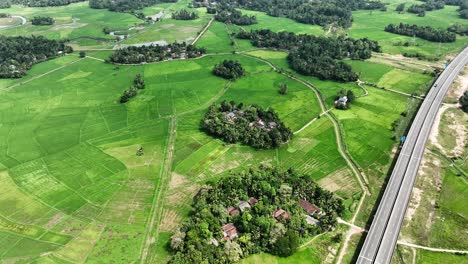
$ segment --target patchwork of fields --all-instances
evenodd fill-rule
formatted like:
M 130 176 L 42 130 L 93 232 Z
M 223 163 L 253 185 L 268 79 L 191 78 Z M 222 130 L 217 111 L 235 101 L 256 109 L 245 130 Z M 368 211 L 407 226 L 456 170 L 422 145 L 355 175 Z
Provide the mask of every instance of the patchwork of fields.
M 196 59 L 171 61 L 135 66 L 116 66 L 103 62 L 110 54 L 115 44 L 114 38 L 101 32 L 106 27 L 121 31 L 140 25 L 129 37 L 117 44 L 129 45 L 158 41 L 192 41 L 213 17 L 202 9 L 195 9 L 201 17 L 193 21 L 179 21 L 166 17 L 159 23 L 139 25 L 143 22 L 131 14 L 90 9 L 85 2 L 61 7 L 29 8 L 16 6 L 0 11 L 31 18 L 38 14 L 52 16 L 58 23 L 52 26 L 33 26 L 29 23 L 23 26 L 0 30 L 0 34 L 8 36 L 42 35 L 54 39 L 70 38 L 75 47 L 86 50 L 87 58 L 69 55 L 35 65 L 24 78 L 16 79 L 0 79 L 0 227 L 0 263 L 133 263 L 138 262 L 163 263 L 171 257 L 168 248 L 171 236 L 189 216 L 193 196 L 207 184 L 229 174 L 262 164 L 294 169 L 307 175 L 344 200 L 345 208 L 344 220 L 360 226 L 366 225 L 397 148 L 398 141 L 421 100 L 413 95 L 424 96 L 433 79 L 430 74 L 376 62 L 344 60 L 359 74 L 361 83 L 340 83 L 297 74 L 288 65 L 286 52 L 255 49 L 249 41 L 234 39 L 231 34 L 240 30 L 239 26 L 213 22 L 196 44 L 207 48 L 208 55 Z M 200 131 L 200 121 L 209 105 L 223 100 L 274 108 L 287 126 L 296 133 L 290 142 L 274 150 L 256 150 L 244 145 L 227 144 Z M 398 1 L 391 1 L 387 12 L 353 11 L 354 22 L 348 33 L 350 37 L 378 40 L 385 53 L 417 52 L 429 56 L 456 53 L 468 38 L 459 36 L 457 42 L 441 45 L 417 39 L 418 45 L 409 47 L 395 46 L 394 42 L 414 39 L 384 32 L 382 27 L 395 21 L 444 27 L 460 21 L 454 6 L 428 13 L 425 19 L 409 13 L 398 14 L 393 11 Z M 342 240 L 332 239 L 337 235 L 345 235 L 349 227 L 341 224 L 334 230 L 321 236 L 304 238 L 298 252 L 286 259 L 264 254 L 250 256 L 241 263 L 333 263 L 342 248 Z M 242 10 L 247 14 L 257 16 L 258 24 L 241 27 L 246 30 L 267 29 L 317 35 L 331 35 L 321 27 L 298 23 L 286 18 L 271 17 L 261 12 Z M 463 194 L 463 186 L 454 175 L 447 175 L 441 205 L 448 215 L 462 210 L 462 196 L 451 196 L 451 192 Z M 233 82 L 212 75 L 212 66 L 226 59 L 238 60 L 246 70 L 246 76 Z M 136 74 L 144 76 L 147 87 L 127 104 L 118 103 L 119 96 L 131 85 Z M 184 0 L 177 3 L 158 4 L 141 10 L 145 15 L 168 14 L 186 7 L 190 1 Z M 448 222 L 438 221 L 431 242 L 435 246 L 447 246 L 447 235 L 456 232 Z M 348 111 L 333 109 L 336 94 L 342 89 L 352 90 L 357 98 Z M 361 235 L 352 235 L 344 254 L 343 263 L 351 263 Z M 417 250 L 416 261 L 423 263 L 435 263 L 446 255 Z M 281 84 L 288 84 L 288 94 L 280 95 L 278 90 Z M 463 263 L 463 257 L 449 255 L 454 263 Z M 136 155 L 141 147 L 144 155 Z M 399 121 L 403 126 L 393 128 Z

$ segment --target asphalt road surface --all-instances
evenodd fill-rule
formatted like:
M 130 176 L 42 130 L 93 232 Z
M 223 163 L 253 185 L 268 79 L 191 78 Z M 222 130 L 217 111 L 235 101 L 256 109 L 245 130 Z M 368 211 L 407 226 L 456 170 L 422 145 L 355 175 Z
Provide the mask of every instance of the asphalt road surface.
M 460 72 L 468 62 L 468 48 L 465 48 L 447 67 L 442 73 L 434 84 L 421 106 L 412 124 L 393 171 L 391 175 L 383 196 L 357 261 L 358 264 L 389 264 L 391 260 L 413 187 L 418 170 L 424 151 L 425 145 L 439 108 L 449 88 Z

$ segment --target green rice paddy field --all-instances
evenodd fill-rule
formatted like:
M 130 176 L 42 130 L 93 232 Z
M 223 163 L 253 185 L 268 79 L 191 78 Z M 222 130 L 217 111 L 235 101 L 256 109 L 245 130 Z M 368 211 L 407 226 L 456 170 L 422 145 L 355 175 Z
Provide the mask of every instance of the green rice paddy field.
M 254 50 L 249 41 L 232 39 L 228 35 L 240 28 L 214 22 L 197 44 L 206 47 L 210 55 L 197 59 L 132 66 L 115 66 L 93 59 L 69 55 L 36 65 L 22 79 L 0 79 L 0 220 L 0 262 L 15 263 L 103 263 L 164 262 L 171 256 L 166 247 L 172 234 L 189 215 L 192 198 L 202 186 L 232 172 L 263 164 L 295 169 L 308 175 L 343 199 L 346 206 L 345 221 L 352 218 L 363 190 L 339 150 L 336 129 L 331 118 L 324 116 L 312 122 L 322 111 L 317 97 L 311 88 L 272 69 L 266 61 L 288 72 L 292 72 L 287 63 L 285 52 Z M 365 186 L 373 193 L 364 203 L 356 220 L 356 225 L 365 225 L 391 162 L 396 144 L 391 126 L 410 105 L 417 104 L 418 100 L 395 92 L 424 94 L 433 78 L 428 75 L 364 61 L 346 61 L 359 73 L 362 81 L 390 89 L 384 90 L 365 85 L 324 81 L 294 73 L 296 77 L 309 83 L 320 93 L 327 109 L 331 109 L 337 92 L 342 88 L 351 89 L 359 98 L 348 111 L 331 110 L 330 115 L 337 120 L 344 141 L 344 147 L 364 173 Z M 224 100 L 232 100 L 274 108 L 287 126 L 297 133 L 289 143 L 275 150 L 257 150 L 238 144 L 226 144 L 200 131 L 199 123 L 209 105 Z M 39 11 L 55 17 L 59 23 L 51 27 L 34 27 L 30 25 L 0 31 L 4 35 L 40 34 L 52 38 L 105 37 L 101 28 L 108 26 L 125 29 L 141 22 L 132 15 L 89 9 L 86 2 L 63 7 L 49 8 L 11 8 L 7 12 L 32 17 Z M 387 12 L 355 12 L 355 21 L 348 34 L 360 38 L 367 31 L 369 38 L 379 40 L 386 53 L 398 53 L 410 50 L 432 55 L 435 45 L 418 40 L 420 46 L 405 48 L 392 46 L 393 41 L 402 39 L 396 35 L 389 35 L 378 28 L 397 17 L 424 24 L 433 17 L 447 16 L 449 21 L 439 22 L 444 26 L 456 21 L 456 12 L 451 6 L 441 11 L 428 12 L 426 19 L 410 14 L 394 14 L 392 6 Z M 301 250 L 289 258 L 279 258 L 265 254 L 250 256 L 242 263 L 320 263 L 332 260 L 341 243 L 331 243 L 331 235 L 347 232 L 343 225 L 309 243 L 307 237 Z M 160 23 L 148 25 L 122 43 L 130 44 L 160 40 L 186 40 L 195 37 L 211 17 L 198 8 L 200 19 L 188 22 L 165 19 Z M 257 16 L 259 24 L 244 27 L 248 30 L 267 27 L 276 31 L 284 30 L 317 35 L 327 34 L 319 27 L 297 23 L 285 18 L 274 18 L 260 12 L 247 11 Z M 233 83 L 211 75 L 212 66 L 225 59 L 239 60 L 246 69 L 247 75 Z M 146 88 L 124 106 L 116 101 L 138 72 L 144 76 Z M 147 15 L 172 11 L 185 7 L 188 1 L 157 5 L 142 10 Z M 455 52 L 462 46 L 460 41 L 440 48 L 442 54 Z M 106 59 L 111 51 L 88 51 L 87 55 L 100 59 Z M 102 42 L 83 41 L 76 45 L 104 47 Z M 287 83 L 289 88 L 287 96 L 278 94 L 279 85 Z M 52 29 L 66 23 L 83 23 L 79 27 Z M 418 261 L 430 259 L 429 253 L 418 250 Z M 358 238 L 353 237 L 349 248 L 355 250 Z M 344 259 L 347 264 L 353 256 L 349 250 Z M 145 155 L 135 155 L 141 146 Z M 381 16 L 383 21 L 372 22 Z M 446 188 L 457 188 L 455 183 Z

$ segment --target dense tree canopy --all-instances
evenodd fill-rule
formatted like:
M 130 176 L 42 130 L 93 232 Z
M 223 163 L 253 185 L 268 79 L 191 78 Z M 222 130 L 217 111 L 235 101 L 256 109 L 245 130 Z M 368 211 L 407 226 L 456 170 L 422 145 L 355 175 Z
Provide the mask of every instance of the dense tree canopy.
M 31 19 L 32 26 L 33 25 L 52 25 L 56 22 L 55 21 L 53 18 L 45 16 L 37 16 Z
M 457 23 L 455 24 L 454 24 L 448 28 L 448 31 L 455 33 L 456 33 L 463 36 L 468 35 L 468 23 L 463 24 L 461 23 Z
M 312 24 L 324 26 L 330 24 L 337 24 L 343 27 L 350 27 L 352 22 L 352 10 L 363 9 L 380 9 L 386 6 L 379 1 L 355 0 L 334 0 L 320 1 L 298 0 L 217 0 L 212 2 L 219 4 L 227 4 L 233 7 L 239 7 L 247 9 L 265 12 L 269 15 L 279 17 L 287 17 L 302 23 Z M 194 0 L 194 6 L 200 6 L 206 1 L 202 0 Z
M 286 171 L 267 167 L 260 167 L 225 177 L 207 189 L 202 189 L 194 198 L 193 207 L 189 220 L 172 236 L 171 247 L 175 254 L 170 263 L 231 263 L 255 253 L 267 252 L 281 256 L 288 256 L 296 252 L 299 242 L 299 238 L 316 234 L 327 230 L 336 224 L 336 219 L 344 210 L 341 200 L 335 198 L 333 194 L 323 189 L 312 180 L 310 175 L 299 174 L 290 169 Z M 299 202 L 301 198 L 319 207 L 325 214 L 313 215 L 322 223 L 318 225 L 308 224 L 305 219 L 306 211 L 300 207 Z M 224 239 L 223 228 L 227 225 L 236 228 L 238 238 L 230 239 Z M 242 201 L 249 201 L 250 205 L 236 214 L 230 214 L 226 208 L 237 205 Z M 288 216 L 275 218 L 272 214 L 282 208 Z M 255 199 L 252 203 L 251 197 Z
M 117 50 L 110 56 L 110 62 L 116 63 L 127 64 L 135 64 L 162 61 L 170 59 L 178 59 L 193 58 L 198 57 L 202 55 L 206 52 L 205 48 L 201 47 L 196 47 L 192 45 L 187 45 L 185 42 L 181 43 L 176 43 L 165 46 L 154 45 L 137 47 L 135 46 L 131 46 Z
M 0 9 L 10 8 L 11 6 L 11 5 L 9 1 L 0 1 Z
M 131 98 L 135 97 L 138 93 L 138 90 L 140 90 L 145 88 L 145 83 L 141 75 L 142 74 L 137 74 L 134 79 L 133 83 L 134 85 L 125 90 L 119 100 L 120 103 L 124 103 L 128 102 Z
M 72 3 L 81 2 L 86 1 L 84 0 L 11 0 L 12 3 L 25 5 L 31 7 L 38 7 L 57 6 L 61 6 L 68 5 Z
M 230 23 L 238 25 L 247 25 L 256 24 L 257 22 L 256 17 L 254 16 L 250 16 L 244 15 L 239 11 L 233 8 L 231 8 L 226 6 L 222 6 L 224 7 L 217 8 L 215 19 L 218 21 L 226 23 Z
M 35 64 L 58 56 L 63 53 L 73 52 L 70 46 L 66 46 L 64 41 L 50 40 L 42 36 L 22 37 L 8 37 L 0 35 L 0 78 L 18 78 L 24 76 L 29 69 Z
M 213 73 L 218 76 L 225 78 L 225 79 L 234 80 L 244 76 L 245 72 L 245 70 L 242 66 L 238 61 L 228 60 L 224 60 L 224 61 L 217 64 L 215 66 L 213 70 Z
M 202 130 L 213 136 L 218 137 L 228 143 L 242 143 L 260 149 L 267 149 L 277 147 L 291 139 L 293 134 L 289 128 L 280 120 L 278 114 L 272 109 L 265 110 L 256 105 L 245 106 L 241 103 L 237 105 L 233 101 L 229 102 L 224 101 L 220 104 L 216 103 L 210 106 L 201 123 Z
M 197 13 L 198 12 L 190 12 L 185 9 L 181 9 L 181 10 L 173 12 L 172 14 L 172 18 L 178 20 L 193 20 L 198 18 L 199 17 Z
M 385 31 L 388 32 L 408 36 L 415 36 L 429 41 L 436 42 L 454 42 L 456 39 L 456 34 L 443 29 L 435 29 L 431 27 L 427 26 L 420 26 L 401 23 L 398 25 L 391 24 L 385 27 Z
M 237 34 L 237 38 L 250 39 L 253 45 L 257 47 L 265 47 L 285 50 L 289 50 L 288 61 L 291 68 L 303 74 L 315 76 L 321 79 L 332 80 L 347 82 L 357 80 L 357 74 L 353 72 L 350 66 L 338 60 L 347 58 L 356 59 L 367 59 L 371 57 L 372 51 L 379 52 L 380 48 L 377 42 L 366 39 L 366 38 L 357 40 L 349 38 L 341 37 L 336 38 L 320 37 L 309 35 L 297 35 L 291 32 L 282 32 L 276 33 L 267 29 L 248 32 L 242 31 Z
M 443 9 L 445 5 L 445 2 L 442 0 L 429 0 L 424 3 L 425 4 L 417 5 L 419 4 L 412 5 L 408 8 L 407 12 L 418 14 L 418 16 L 425 16 L 425 12 L 428 11 L 438 10 L 439 9 Z
M 110 11 L 123 12 L 132 12 L 158 3 L 171 2 L 177 2 L 177 0 L 89 0 L 89 5 L 91 8 L 102 9 L 109 9 Z
M 463 95 L 459 98 L 459 103 L 461 104 L 461 108 L 464 112 L 468 113 L 468 91 L 465 91 Z

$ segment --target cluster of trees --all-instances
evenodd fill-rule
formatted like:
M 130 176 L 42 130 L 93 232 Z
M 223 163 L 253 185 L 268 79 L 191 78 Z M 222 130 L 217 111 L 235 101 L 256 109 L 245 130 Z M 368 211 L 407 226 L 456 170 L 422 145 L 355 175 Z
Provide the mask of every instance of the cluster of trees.
M 411 13 L 417 14 L 419 16 L 425 16 L 425 12 L 434 10 L 443 9 L 445 5 L 445 2 L 442 0 L 429 0 L 424 3 L 425 4 L 417 5 L 418 4 L 412 5 L 410 6 L 407 11 Z
M 286 95 L 288 92 L 288 85 L 285 83 L 279 85 L 279 89 L 278 92 L 282 95 Z
M 184 42 L 180 43 L 175 42 L 175 43 L 164 46 L 154 45 L 137 47 L 133 46 L 126 47 L 115 51 L 110 57 L 109 61 L 113 63 L 130 64 L 136 64 L 153 62 L 162 61 L 170 59 L 189 58 L 193 58 L 198 57 L 206 53 L 206 49 L 202 47 L 196 47 L 192 45 L 188 45 Z
M 395 10 L 396 12 L 401 13 L 403 12 L 405 7 L 405 3 L 402 3 L 398 5 Z
M 11 3 L 18 4 L 20 4 L 31 7 L 38 7 L 57 6 L 61 6 L 68 5 L 72 3 L 87 1 L 85 0 L 11 0 Z
M 242 143 L 260 149 L 268 149 L 277 147 L 291 139 L 293 135 L 291 131 L 279 118 L 278 114 L 272 109 L 265 110 L 256 105 L 243 106 L 243 103 L 237 104 L 233 101 L 229 102 L 224 101 L 220 104 L 216 103 L 210 106 L 201 123 L 202 130 L 213 136 L 218 137 L 228 143 Z
M 396 34 L 408 36 L 415 36 L 429 41 L 436 42 L 454 42 L 456 39 L 456 34 L 443 29 L 435 29 L 429 26 L 420 26 L 401 23 L 398 25 L 391 24 L 385 27 L 385 31 Z
M 173 13 L 172 14 L 172 18 L 178 20 L 193 20 L 198 18 L 199 17 L 197 12 L 190 12 L 185 9 L 181 9 L 183 10 L 176 11 Z
M 251 10 L 266 12 L 268 15 L 278 17 L 287 17 L 302 23 L 312 24 L 324 26 L 333 23 L 346 28 L 351 26 L 352 22 L 352 15 L 351 11 L 359 9 L 384 9 L 386 5 L 379 1 L 357 0 L 334 0 L 320 1 L 298 0 L 257 0 L 253 1 L 237 0 L 217 0 L 217 4 L 227 4 L 233 7 L 239 7 Z M 204 0 L 194 0 L 193 6 L 201 6 Z
M 19 78 L 25 75 L 27 71 L 35 64 L 59 56 L 63 53 L 69 53 L 74 52 L 72 48 L 65 45 L 65 41 L 53 40 L 45 39 L 47 38 L 41 36 L 21 37 L 8 37 L 0 35 L 0 78 Z
M 140 9 L 159 3 L 173 2 L 177 2 L 177 0 L 89 0 L 89 7 L 97 9 L 109 9 L 110 11 L 121 12 L 133 12 Z M 142 13 L 137 13 L 140 14 Z M 143 17 L 144 19 L 144 14 Z M 141 15 L 140 16 L 141 19 Z
M 141 75 L 139 74 L 138 73 L 135 77 L 134 81 L 134 85 L 130 87 L 126 90 L 124 92 L 120 98 L 119 102 L 121 103 L 125 103 L 129 101 L 129 100 L 137 95 L 138 91 L 138 90 L 146 88 L 145 87 L 145 83 Z
M 33 25 L 52 25 L 56 22 L 55 21 L 52 17 L 42 16 L 37 16 L 31 19 L 32 26 Z
M 241 62 L 230 60 L 224 60 L 224 61 L 217 64 L 215 66 L 213 70 L 213 73 L 218 76 L 231 80 L 235 80 L 245 75 L 245 70 L 240 63 Z
M 7 13 L 0 13 L 0 18 L 9 18 L 11 15 Z
M 464 112 L 468 113 L 468 91 L 465 91 L 463 95 L 459 98 L 459 103 L 461 104 L 461 108 Z
M 0 9 L 4 9 L 12 7 L 11 6 L 11 5 L 9 1 L 1 1 L 0 4 Z
M 310 35 L 297 35 L 291 32 L 282 32 L 276 33 L 266 29 L 248 32 L 240 31 L 236 36 L 242 39 L 250 39 L 252 44 L 257 47 L 276 48 L 276 49 L 289 50 L 288 62 L 292 69 L 296 70 L 302 74 L 315 76 L 321 79 L 328 80 L 334 80 L 343 82 L 356 81 L 358 77 L 352 70 L 350 66 L 338 60 L 349 58 L 354 60 L 370 58 L 372 51 L 377 52 L 381 51 L 380 47 L 377 42 L 367 39 L 354 39 L 343 37 L 332 38 L 324 37 L 318 37 Z
M 466 1 L 460 0 L 459 6 L 459 10 L 458 10 L 460 14 L 460 17 L 466 19 L 468 19 L 468 1 L 464 0 Z
M 330 192 L 323 189 L 313 181 L 310 175 L 299 174 L 291 169 L 285 171 L 274 168 L 262 166 L 243 172 L 224 177 L 216 183 L 212 183 L 210 188 L 202 189 L 194 198 L 192 211 L 189 219 L 172 237 L 170 246 L 175 254 L 169 263 L 175 264 L 184 263 L 233 263 L 252 254 L 266 252 L 281 256 L 289 256 L 296 251 L 301 237 L 311 236 L 327 230 L 336 224 L 336 217 L 342 214 L 344 210 L 342 201 L 338 199 Z M 321 224 L 316 226 L 307 224 L 304 217 L 305 212 L 298 204 L 299 199 L 304 199 L 320 207 L 326 213 L 321 216 L 313 216 L 320 220 Z M 240 200 L 248 201 L 251 196 L 259 201 L 236 216 L 230 216 L 225 208 L 237 204 Z M 220 241 L 223 237 L 222 227 L 228 223 L 232 223 L 236 228 L 239 234 L 235 240 Z M 271 214 L 278 209 L 283 209 L 290 215 L 288 220 L 275 220 Z M 220 242 L 211 243 L 215 239 Z
M 468 24 L 456 23 L 448 28 L 448 31 L 455 33 L 456 33 L 463 36 L 468 35 Z
M 254 16 L 243 15 L 242 12 L 239 11 L 233 8 L 227 7 L 228 6 L 223 6 L 215 10 L 216 15 L 215 16 L 215 20 L 225 23 L 230 23 L 238 25 L 247 25 L 256 24 L 257 22 L 256 17 Z M 211 12 L 213 12 L 212 9 Z

